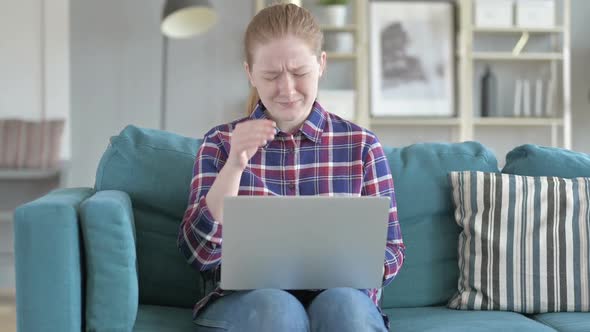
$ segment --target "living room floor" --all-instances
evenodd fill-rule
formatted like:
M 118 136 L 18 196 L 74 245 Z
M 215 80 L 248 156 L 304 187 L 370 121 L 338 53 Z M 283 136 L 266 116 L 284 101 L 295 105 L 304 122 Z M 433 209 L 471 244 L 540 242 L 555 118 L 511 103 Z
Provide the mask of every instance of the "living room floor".
M 0 213 L 0 331 L 12 332 L 16 332 L 16 318 L 15 297 L 14 284 L 15 286 L 14 267 L 13 240 L 13 227 L 11 217 L 7 216 L 12 214 Z
M 8 332 L 16 332 L 16 313 L 14 292 L 10 291 L 0 290 L 0 330 Z

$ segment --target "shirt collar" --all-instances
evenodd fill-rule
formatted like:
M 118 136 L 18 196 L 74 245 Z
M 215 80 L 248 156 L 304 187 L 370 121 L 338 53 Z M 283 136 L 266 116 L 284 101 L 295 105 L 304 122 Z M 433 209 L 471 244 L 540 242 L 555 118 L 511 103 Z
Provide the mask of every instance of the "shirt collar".
M 323 131 L 327 116 L 326 112 L 320 104 L 316 100 L 312 106 L 312 111 L 299 129 L 300 132 L 315 143 L 319 142 Z M 254 110 L 250 116 L 250 119 L 269 119 L 268 114 L 265 107 L 260 100 L 256 106 Z

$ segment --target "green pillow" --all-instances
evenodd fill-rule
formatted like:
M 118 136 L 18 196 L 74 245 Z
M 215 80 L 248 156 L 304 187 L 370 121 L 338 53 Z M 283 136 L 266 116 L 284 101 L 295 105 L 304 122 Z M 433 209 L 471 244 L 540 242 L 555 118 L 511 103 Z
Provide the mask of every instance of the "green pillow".
M 136 254 L 134 220 L 129 196 L 125 192 L 111 190 L 98 192 L 83 202 L 80 209 L 80 219 L 85 251 L 86 275 L 85 321 L 87 331 L 131 331 L 134 325 L 138 308 L 138 281 L 136 265 Z
M 491 150 L 476 141 L 463 143 L 423 143 L 397 149 L 384 147 L 392 173 L 403 240 L 407 249 L 403 267 L 390 285 L 383 290 L 382 303 L 383 308 L 432 306 L 445 304 L 456 290 L 458 277 L 457 256 L 457 240 L 460 230 L 454 220 L 452 198 L 448 176 L 448 172 L 456 170 L 480 170 L 490 172 L 498 172 L 497 160 Z
M 590 177 L 590 155 L 560 148 L 539 146 L 540 145 L 526 144 L 515 148 L 506 155 L 506 164 L 502 170 L 502 173 L 514 174 L 532 176 L 552 176 L 568 178 L 583 177 Z
M 193 166 L 202 140 L 183 136 L 160 130 L 136 127 L 129 125 L 120 134 L 111 138 L 109 146 L 102 157 L 97 172 L 95 187 L 97 191 L 118 190 L 128 194 L 132 202 L 136 229 L 139 290 L 140 304 L 147 304 L 190 308 L 207 293 L 209 285 L 198 271 L 189 265 L 177 248 L 178 228 L 187 206 Z

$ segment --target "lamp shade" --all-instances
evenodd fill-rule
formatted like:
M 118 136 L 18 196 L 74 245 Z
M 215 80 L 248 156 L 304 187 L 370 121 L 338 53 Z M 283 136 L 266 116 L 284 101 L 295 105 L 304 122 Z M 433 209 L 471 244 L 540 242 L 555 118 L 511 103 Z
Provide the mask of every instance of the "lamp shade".
M 161 29 L 163 34 L 171 38 L 187 38 L 204 32 L 210 28 L 217 20 L 217 16 L 213 8 L 208 0 L 167 0 L 164 8 L 162 18 Z

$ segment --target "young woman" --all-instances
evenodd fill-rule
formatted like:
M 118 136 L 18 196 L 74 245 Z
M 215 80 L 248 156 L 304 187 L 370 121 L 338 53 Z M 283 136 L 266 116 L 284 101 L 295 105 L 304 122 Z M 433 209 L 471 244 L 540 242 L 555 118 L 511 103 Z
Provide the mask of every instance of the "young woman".
M 240 195 L 319 195 L 386 196 L 391 198 L 387 239 L 385 250 L 383 285 L 389 284 L 402 266 L 405 250 L 397 217 L 396 203 L 391 172 L 379 141 L 373 133 L 324 110 L 317 101 L 318 84 L 326 66 L 326 53 L 321 50 L 323 35 L 316 20 L 307 10 L 292 4 L 277 4 L 262 10 L 252 19 L 245 33 L 245 70 L 252 87 L 247 117 L 213 128 L 207 133 L 196 158 L 188 206 L 180 227 L 178 242 L 180 250 L 192 266 L 201 271 L 217 271 L 222 264 L 221 259 L 224 197 Z M 218 287 L 195 305 L 194 318 L 198 331 L 385 331 L 389 322 L 379 309 L 380 289 L 358 289 L 339 288 L 323 290 L 291 291 L 268 289 L 234 292 L 224 291 Z

